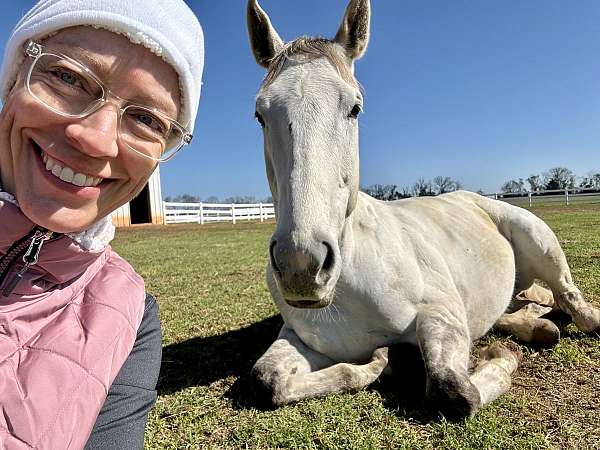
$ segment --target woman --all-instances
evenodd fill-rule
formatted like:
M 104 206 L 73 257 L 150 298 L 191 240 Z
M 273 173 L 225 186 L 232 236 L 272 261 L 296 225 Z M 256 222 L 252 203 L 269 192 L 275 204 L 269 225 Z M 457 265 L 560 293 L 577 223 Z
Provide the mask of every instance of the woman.
M 145 294 L 143 280 L 108 245 L 114 234 L 109 213 L 133 198 L 141 190 L 159 162 L 168 160 L 190 140 L 199 101 L 203 63 L 203 35 L 199 22 L 182 0 L 41 0 L 17 25 L 7 43 L 0 78 L 2 105 L 0 123 L 0 449 L 141 449 L 147 413 L 154 404 L 161 353 L 161 341 L 156 302 Z

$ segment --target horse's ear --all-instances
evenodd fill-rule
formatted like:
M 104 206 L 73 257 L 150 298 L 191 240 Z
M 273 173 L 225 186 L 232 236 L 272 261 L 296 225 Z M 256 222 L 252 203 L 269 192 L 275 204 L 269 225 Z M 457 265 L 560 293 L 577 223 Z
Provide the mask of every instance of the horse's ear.
M 247 25 L 250 43 L 255 58 L 258 64 L 265 68 L 268 68 L 270 61 L 283 47 L 284 43 L 272 25 L 268 16 L 260 6 L 256 0 L 249 0 L 247 7 Z
M 341 25 L 334 39 L 339 44 L 345 48 L 347 56 L 351 60 L 355 60 L 363 56 L 366 50 L 368 44 L 370 32 L 370 0 L 351 0 L 347 8 Z

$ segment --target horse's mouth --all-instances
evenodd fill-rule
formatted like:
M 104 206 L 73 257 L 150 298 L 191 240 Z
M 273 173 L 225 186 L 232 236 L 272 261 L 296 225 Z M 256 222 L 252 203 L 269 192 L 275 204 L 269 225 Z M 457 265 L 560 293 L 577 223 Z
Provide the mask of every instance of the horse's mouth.
M 316 300 L 308 299 L 294 300 L 285 298 L 287 304 L 291 306 L 296 308 L 307 309 L 314 309 L 323 308 L 329 305 L 332 302 L 328 299 Z

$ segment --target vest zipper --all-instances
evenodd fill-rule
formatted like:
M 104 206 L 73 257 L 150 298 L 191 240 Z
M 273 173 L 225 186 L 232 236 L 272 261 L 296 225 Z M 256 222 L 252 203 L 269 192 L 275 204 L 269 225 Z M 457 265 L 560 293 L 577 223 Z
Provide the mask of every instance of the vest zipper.
M 0 287 L 12 269 L 18 259 L 22 254 L 23 267 L 11 277 L 10 277 L 2 291 L 2 296 L 7 297 L 13 292 L 27 271 L 32 265 L 36 264 L 43 244 L 53 236 L 53 232 L 41 227 L 36 226 L 23 238 L 13 244 L 4 256 L 0 260 Z

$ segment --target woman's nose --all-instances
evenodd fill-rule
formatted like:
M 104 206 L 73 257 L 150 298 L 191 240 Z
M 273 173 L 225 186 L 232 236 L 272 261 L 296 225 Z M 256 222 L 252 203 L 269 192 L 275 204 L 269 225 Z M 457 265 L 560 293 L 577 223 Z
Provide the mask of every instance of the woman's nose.
M 77 147 L 83 152 L 91 156 L 99 158 L 105 158 L 116 157 L 118 153 L 118 110 L 114 105 L 108 104 L 102 107 L 88 116 L 68 125 L 65 130 L 67 138 L 75 142 Z

